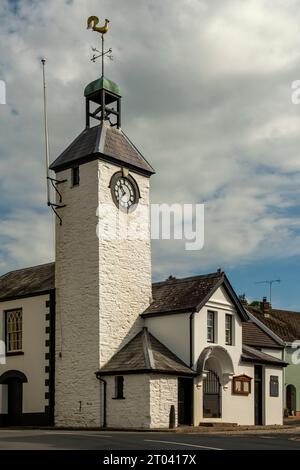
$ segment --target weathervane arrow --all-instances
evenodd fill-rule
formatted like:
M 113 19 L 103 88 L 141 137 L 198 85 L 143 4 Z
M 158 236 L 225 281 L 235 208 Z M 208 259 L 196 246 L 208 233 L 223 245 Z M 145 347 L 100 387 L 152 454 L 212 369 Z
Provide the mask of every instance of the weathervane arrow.
M 104 51 L 104 36 L 108 31 L 109 27 L 108 25 L 110 21 L 107 19 L 105 19 L 105 23 L 102 27 L 98 27 L 99 22 L 99 18 L 96 16 L 90 16 L 87 21 L 87 29 L 94 29 L 92 30 L 101 34 L 102 44 L 102 48 L 101 52 L 97 49 L 96 48 L 92 48 L 93 52 L 98 52 L 98 55 L 94 54 L 92 58 L 91 57 L 91 61 L 95 63 L 96 60 L 101 57 L 102 61 L 101 60 L 102 66 L 102 77 L 104 77 L 104 59 L 106 55 L 108 56 L 110 60 L 114 60 L 111 54 L 112 53 L 112 49 L 111 48 L 106 51 Z

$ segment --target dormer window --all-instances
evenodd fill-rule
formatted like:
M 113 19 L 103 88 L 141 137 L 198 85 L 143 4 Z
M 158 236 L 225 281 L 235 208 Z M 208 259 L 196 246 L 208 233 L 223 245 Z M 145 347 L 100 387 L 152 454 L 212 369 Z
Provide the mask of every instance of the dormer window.
M 79 166 L 72 168 L 72 186 L 78 186 L 80 182 L 80 179 Z

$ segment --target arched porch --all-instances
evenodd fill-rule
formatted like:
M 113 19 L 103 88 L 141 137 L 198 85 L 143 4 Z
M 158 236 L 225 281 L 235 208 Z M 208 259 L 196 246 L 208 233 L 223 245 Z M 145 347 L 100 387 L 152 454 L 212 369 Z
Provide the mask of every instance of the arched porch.
M 200 413 L 200 418 L 219 419 L 222 417 L 222 391 L 228 387 L 228 385 L 234 374 L 234 369 L 232 360 L 226 349 L 220 346 L 212 346 L 204 349 L 200 355 L 197 364 L 198 383 L 197 386 L 198 391 L 202 390 L 201 403 L 202 401 L 201 409 L 198 410 L 198 417 Z

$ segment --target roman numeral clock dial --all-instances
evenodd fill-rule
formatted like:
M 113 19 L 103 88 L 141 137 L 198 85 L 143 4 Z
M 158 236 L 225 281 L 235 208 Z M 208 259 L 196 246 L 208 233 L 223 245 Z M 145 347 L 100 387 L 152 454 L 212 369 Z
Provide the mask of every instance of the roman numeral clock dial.
M 122 172 L 118 172 L 112 177 L 110 185 L 112 197 L 115 204 L 119 209 L 125 212 L 132 212 L 136 207 L 138 203 L 139 197 L 139 189 L 137 184 L 133 178 L 129 175 L 125 177 Z

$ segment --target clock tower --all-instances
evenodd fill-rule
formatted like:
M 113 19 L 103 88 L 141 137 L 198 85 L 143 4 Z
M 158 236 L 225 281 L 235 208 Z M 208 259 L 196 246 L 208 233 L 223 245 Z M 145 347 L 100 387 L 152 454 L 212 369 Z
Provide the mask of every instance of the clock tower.
M 149 202 L 149 180 L 154 171 L 121 128 L 121 91 L 117 84 L 102 76 L 85 87 L 86 127 L 49 168 L 56 173 L 58 216 L 56 227 L 56 299 L 55 422 L 56 426 L 103 426 L 103 385 L 94 375 L 141 327 L 140 315 L 149 305 L 151 297 L 151 268 Z

